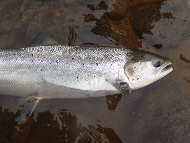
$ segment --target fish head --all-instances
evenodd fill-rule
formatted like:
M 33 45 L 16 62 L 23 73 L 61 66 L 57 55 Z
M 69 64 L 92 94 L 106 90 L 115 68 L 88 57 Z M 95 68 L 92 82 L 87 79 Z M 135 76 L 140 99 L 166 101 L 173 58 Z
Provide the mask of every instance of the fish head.
M 160 79 L 168 74 L 173 71 L 172 63 L 169 59 L 156 54 L 144 51 L 136 51 L 134 50 L 131 54 L 124 67 L 124 71 L 129 81 L 129 85 L 132 90 L 135 89 L 137 89 L 148 85 Z

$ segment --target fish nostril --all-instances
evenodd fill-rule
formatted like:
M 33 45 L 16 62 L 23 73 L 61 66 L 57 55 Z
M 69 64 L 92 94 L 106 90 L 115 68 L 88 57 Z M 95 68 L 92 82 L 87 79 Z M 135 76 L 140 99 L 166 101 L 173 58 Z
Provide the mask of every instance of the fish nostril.
M 156 61 L 154 64 L 154 67 L 160 67 L 161 66 L 161 62 L 160 61 Z

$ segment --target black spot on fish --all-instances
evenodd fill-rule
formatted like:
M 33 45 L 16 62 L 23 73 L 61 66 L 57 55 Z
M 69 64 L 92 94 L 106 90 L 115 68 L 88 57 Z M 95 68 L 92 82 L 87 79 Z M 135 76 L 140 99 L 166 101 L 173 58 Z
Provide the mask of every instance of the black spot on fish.
M 74 58 L 71 59 L 74 60 Z
M 98 63 L 95 64 L 98 66 Z
M 31 56 L 33 57 L 33 53 Z
M 78 76 L 77 79 L 79 78 Z
M 44 71 L 42 69 L 39 71 Z

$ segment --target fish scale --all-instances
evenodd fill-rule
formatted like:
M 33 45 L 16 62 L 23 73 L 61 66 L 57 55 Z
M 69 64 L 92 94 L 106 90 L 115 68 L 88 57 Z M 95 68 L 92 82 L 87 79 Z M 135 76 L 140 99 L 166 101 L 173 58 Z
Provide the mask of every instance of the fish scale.
M 122 61 L 124 57 L 132 51 L 129 50 L 124 48 L 120 48 L 100 47 L 91 47 L 85 46 L 87 47 L 71 46 L 64 46 L 58 45 L 60 46 L 45 46 L 31 47 L 16 49 L 6 49 L 0 50 L 0 56 L 1 60 L 20 59 L 25 59 L 32 60 L 37 59 L 35 60 L 45 61 L 49 60 L 50 61 L 54 61 L 58 60 L 67 61 L 71 62 L 73 60 L 79 62 L 88 62 L 96 60 L 98 62 L 99 60 L 99 62 L 103 60 L 112 60 L 109 62 L 116 61 Z M 125 51 L 126 52 L 121 52 L 121 51 Z M 74 59 L 71 58 L 75 57 L 74 58 Z

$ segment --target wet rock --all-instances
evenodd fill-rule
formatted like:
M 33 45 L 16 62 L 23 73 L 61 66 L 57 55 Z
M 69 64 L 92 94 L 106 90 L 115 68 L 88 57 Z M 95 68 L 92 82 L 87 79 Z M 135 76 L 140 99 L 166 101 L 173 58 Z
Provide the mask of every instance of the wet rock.
M 21 19 L 19 20 L 15 23 L 14 28 L 20 28 L 23 24 L 22 20 Z
M 100 17 L 102 18 L 98 20 L 96 24 L 96 28 L 95 26 L 91 31 L 93 31 L 91 32 L 97 35 L 105 36 L 109 36 L 112 31 L 111 30 L 105 18 L 106 17 Z
M 29 0 L 24 0 L 21 5 L 20 12 L 22 13 L 26 10 L 27 10 L 29 6 L 28 1 Z
M 103 1 L 101 1 L 98 5 L 92 4 L 87 4 L 87 6 L 90 10 L 94 11 L 94 10 L 107 9 L 107 4 Z
M 186 77 L 184 77 L 184 80 L 190 84 L 190 76 Z
M 144 3 L 140 3 L 136 5 L 133 7 L 132 8 L 130 17 L 130 21 L 134 30 L 139 37 L 144 38 L 141 36 L 145 33 L 150 34 L 152 34 L 151 30 L 152 30 L 154 26 L 151 24 L 154 22 L 156 22 L 160 20 L 162 15 L 161 14 L 159 9 L 160 9 L 162 2 L 160 1 L 156 1 L 158 2 L 151 2 L 153 3 L 148 2 Z
M 36 1 L 45 2 L 59 2 L 59 0 L 38 0 Z
M 5 3 L 1 3 L 0 10 L 1 14 L 0 15 L 0 21 L 8 17 L 12 16 L 12 15 L 8 8 L 9 5 L 8 4 L 4 2 Z
M 0 34 L 8 32 L 7 30 L 0 27 Z
M 137 35 L 132 28 L 131 23 L 129 21 L 129 13 L 128 13 L 125 19 L 117 21 L 115 20 L 111 20 L 113 19 L 107 18 L 107 20 L 108 24 L 112 32 L 113 33 L 109 34 L 113 36 L 110 36 L 111 40 L 114 40 L 114 43 L 116 43 L 116 45 L 124 47 L 133 49 L 137 49 L 142 47 L 141 45 L 141 41 L 139 37 Z
M 0 48 L 15 48 L 27 46 L 23 43 L 26 43 L 28 41 L 24 30 L 26 29 L 23 26 L 22 29 L 17 29 L 10 31 L 12 32 L 6 33 L 1 34 L 0 43 L 1 43 Z
M 141 98 L 139 98 L 140 102 L 137 100 L 133 102 L 131 106 L 134 107 L 131 111 L 133 111 L 135 116 L 133 126 L 132 125 L 133 130 L 129 130 L 135 133 L 135 135 L 131 135 L 131 137 L 135 143 L 141 143 L 139 142 L 147 143 L 158 142 L 162 143 L 169 142 L 167 143 L 174 142 L 188 142 L 189 138 L 189 115 L 190 117 L 189 110 L 189 104 L 190 100 L 189 96 L 189 91 L 184 89 L 183 85 L 177 81 L 167 77 L 162 81 L 156 82 L 151 88 L 151 85 Z
M 9 38 L 9 35 L 7 34 L 2 34 L 1 32 L 0 44 L 1 42 L 0 48 L 6 48 L 7 43 Z M 0 28 L 0 30 L 1 30 L 1 29 Z
M 90 14 L 84 14 L 84 21 L 87 22 L 97 21 L 97 19 L 94 15 Z
M 35 13 L 35 10 L 31 9 L 27 10 L 22 14 L 22 21 L 26 23 L 30 21 L 33 17 Z
M 180 55 L 180 59 L 185 62 L 188 63 L 190 63 L 190 60 L 184 56 L 183 56 L 182 52 Z
M 30 132 L 31 126 L 33 125 L 34 119 L 33 121 L 33 116 L 29 116 L 27 120 L 24 124 L 17 124 L 17 127 L 13 129 L 13 132 L 11 136 L 11 139 L 18 142 L 24 142 L 28 136 Z M 24 133 L 22 132 L 18 132 L 19 129 L 20 131 L 22 130 L 26 131 Z
M 178 0 L 180 1 L 167 0 L 169 1 L 161 1 L 151 2 L 141 3 L 134 5 L 131 9 L 130 21 L 134 30 L 140 38 L 146 39 L 146 40 L 157 48 L 169 48 L 176 47 L 179 43 L 181 40 L 185 39 L 190 36 L 190 9 L 186 1 Z
M 108 8 L 108 13 L 107 13 L 109 17 L 113 20 L 121 20 L 125 18 L 129 8 L 129 2 L 125 0 L 113 0 L 109 3 Z
M 43 2 L 39 1 L 34 1 L 36 2 L 30 3 L 30 8 L 34 9 L 38 9 L 41 5 L 42 7 Z
M 77 3 L 77 0 L 64 0 L 64 3 L 67 4 Z
M 5 19 L 0 25 L 0 27 L 8 31 L 10 31 L 14 25 L 15 23 L 8 19 Z
M 58 18 L 59 17 L 60 18 L 62 16 L 66 16 L 64 15 L 66 10 L 65 9 L 63 4 L 55 5 L 52 3 L 50 3 L 50 10 L 52 14 L 52 18 Z
M 120 102 L 122 95 L 118 94 L 120 95 L 112 95 L 106 96 L 106 102 L 109 110 L 115 110 L 117 106 L 118 103 Z
M 14 114 L 7 109 L 3 111 L 1 105 L 0 106 L 0 116 L 1 114 L 0 119 L 0 142 L 12 142 L 10 136 L 12 132 L 13 129 L 14 131 L 14 125 L 15 127 L 16 123 L 14 120 Z
M 11 14 L 14 15 L 21 13 L 20 12 L 20 8 L 21 2 L 18 1 L 17 3 L 13 3 L 9 5 L 8 4 L 7 10 L 10 11 Z

